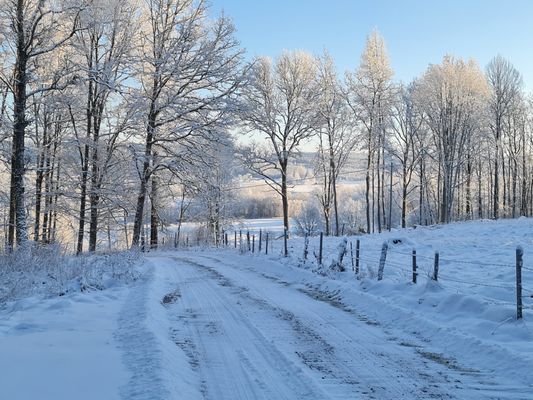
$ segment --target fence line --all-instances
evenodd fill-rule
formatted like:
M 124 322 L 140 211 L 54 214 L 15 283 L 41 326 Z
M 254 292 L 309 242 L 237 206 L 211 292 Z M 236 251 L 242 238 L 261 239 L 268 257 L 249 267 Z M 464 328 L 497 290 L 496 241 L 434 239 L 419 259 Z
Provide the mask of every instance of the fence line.
M 446 280 L 458 283 L 462 283 L 477 286 L 490 287 L 495 288 L 499 288 L 509 290 L 513 290 L 516 288 L 509 286 L 505 286 L 490 284 L 461 280 L 453 278 L 446 276 L 439 275 L 439 279 L 443 280 L 447 281 Z
M 381 251 L 377 249 L 366 249 L 360 239 L 356 239 L 356 265 L 354 265 L 353 242 L 349 241 L 345 247 L 345 252 L 351 260 L 352 269 L 358 276 L 362 270 L 361 262 L 367 263 L 367 268 L 371 265 L 377 268 L 377 279 L 381 280 L 387 274 L 384 270 L 391 269 L 402 273 L 396 275 L 408 278 L 414 284 L 418 283 L 416 277 L 426 275 L 428 279 L 443 281 L 449 287 L 465 294 L 475 293 L 489 304 L 510 306 L 514 304 L 517 308 L 517 319 L 522 318 L 522 309 L 533 309 L 533 304 L 522 304 L 522 299 L 533 299 L 533 290 L 522 285 L 522 270 L 533 271 L 532 267 L 523 266 L 523 252 L 520 247 L 516 249 L 516 264 L 493 263 L 446 258 L 442 258 L 438 251 L 432 256 L 421 255 L 415 251 L 408 253 L 394 248 L 384 241 Z M 235 248 L 241 253 L 260 253 L 264 249 L 265 254 L 278 254 L 287 257 L 289 252 L 286 231 L 277 236 L 272 232 L 260 230 L 257 237 L 249 231 L 235 230 L 233 234 L 234 243 L 228 239 L 228 232 L 224 231 L 223 236 L 213 243 L 217 247 Z M 450 276 L 444 267 L 445 274 L 438 275 L 439 262 L 460 265 L 475 265 L 479 267 L 495 267 L 516 268 L 516 286 L 512 286 L 481 282 L 476 280 L 460 279 Z M 501 289 L 516 293 L 516 303 L 500 301 L 472 291 L 472 287 L 485 287 Z M 309 251 L 314 255 L 318 264 L 322 265 L 323 260 L 327 258 L 323 251 L 322 247 L 323 232 L 317 242 L 319 253 L 309 249 L 309 236 L 304 237 L 304 262 L 306 262 Z M 175 248 L 181 246 L 175 235 L 172 239 L 164 240 L 161 247 L 168 248 L 173 244 Z M 387 253 L 396 254 L 406 256 L 405 262 L 387 257 Z M 284 240 L 279 251 L 274 251 L 274 242 Z M 418 259 L 427 260 L 427 263 L 418 264 Z M 189 247 L 189 237 L 185 236 L 186 246 Z M 209 238 L 205 238 L 205 244 L 209 244 Z M 447 282 L 459 284 L 460 286 L 449 284 Z M 256 249 L 256 238 L 259 244 Z M 200 244 L 199 237 L 196 244 Z
M 482 266 L 503 267 L 514 268 L 515 266 L 510 264 L 496 263 L 489 263 L 477 261 L 460 260 L 454 259 L 444 258 L 440 257 L 440 262 L 447 262 L 461 264 L 465 264 Z M 391 253 L 399 254 L 411 257 L 413 255 L 410 253 L 403 252 L 393 249 L 389 249 Z M 421 255 L 417 253 L 417 257 L 430 260 L 432 260 L 435 258 L 432 256 L 427 256 Z M 533 269 L 524 267 L 522 268 L 527 269 L 533 271 Z

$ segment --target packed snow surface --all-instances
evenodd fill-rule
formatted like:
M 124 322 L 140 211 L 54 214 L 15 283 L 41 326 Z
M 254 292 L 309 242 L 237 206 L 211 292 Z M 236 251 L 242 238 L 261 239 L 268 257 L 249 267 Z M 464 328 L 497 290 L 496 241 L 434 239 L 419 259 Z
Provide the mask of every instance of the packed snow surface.
M 337 258 L 342 238 L 325 238 L 323 265 L 317 265 L 318 238 L 310 238 L 308 259 L 303 258 L 304 239 L 291 238 L 288 258 L 281 257 L 281 241 L 274 241 L 268 255 L 248 252 L 245 245 L 223 249 L 196 248 L 149 253 L 141 267 L 142 276 L 131 286 L 47 299 L 32 297 L 4 304 L 0 310 L 0 398 L 13 399 L 349 399 L 533 399 L 533 301 L 528 290 L 533 287 L 533 220 L 525 219 L 514 221 L 466 223 L 389 232 L 385 234 L 346 238 L 353 248 L 359 238 L 361 253 L 359 277 L 352 270 L 350 251 L 344 258 L 345 272 L 331 272 L 327 267 Z M 515 250 L 519 244 L 524 250 L 524 319 L 515 320 Z M 389 246 L 382 282 L 375 279 L 383 241 Z M 419 272 L 417 284 L 412 284 L 412 250 L 417 249 Z M 441 258 L 439 282 L 430 279 L 436 250 Z

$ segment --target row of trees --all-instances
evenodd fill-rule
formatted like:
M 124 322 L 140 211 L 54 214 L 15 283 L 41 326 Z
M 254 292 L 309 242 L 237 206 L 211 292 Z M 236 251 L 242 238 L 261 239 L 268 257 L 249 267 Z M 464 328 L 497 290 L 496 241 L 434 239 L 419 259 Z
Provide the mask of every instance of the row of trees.
M 234 180 L 243 166 L 279 194 L 285 227 L 289 230 L 291 167 L 305 145 L 316 147 L 314 180 L 319 183 L 316 195 L 328 234 L 342 234 L 339 200 L 339 182 L 363 178 L 364 231 L 380 231 L 394 225 L 392 210 L 401 209 L 398 224 L 446 222 L 459 219 L 528 215 L 532 214 L 533 178 L 530 162 L 533 140 L 530 117 L 531 104 L 523 93 L 521 76 L 507 60 L 497 56 L 483 73 L 475 62 L 446 57 L 408 85 L 395 83 L 383 39 L 376 30 L 369 37 L 358 68 L 341 78 L 330 55 L 313 56 L 301 51 L 283 53 L 275 61 L 261 57 L 247 64 L 230 20 L 223 15 L 213 19 L 204 0 L 85 0 L 81 1 L 1 0 L 0 23 L 0 124 L 5 236 L 6 248 L 23 247 L 31 240 L 42 243 L 70 241 L 77 253 L 96 250 L 103 237 L 111 240 L 119 234 L 126 246 L 136 246 L 148 239 L 154 248 L 160 240 L 159 233 L 167 209 L 178 209 L 180 225 L 189 211 L 202 204 L 202 216 L 218 240 L 225 218 L 236 213 L 228 204 L 235 197 Z M 237 149 L 230 132 L 250 134 L 246 145 Z M 354 154 L 364 154 L 360 167 L 350 170 Z M 147 220 L 151 229 L 147 239 L 144 227 Z
M 140 2 L 125 0 L 86 0 L 80 1 L 2 0 L 0 20 L 0 58 L 1 128 L 5 168 L 4 178 L 9 176 L 9 200 L 5 221 L 7 247 L 24 246 L 30 239 L 47 244 L 76 230 L 76 251 L 95 250 L 105 228 L 110 236 L 110 226 L 122 223 L 126 240 L 136 247 L 140 242 L 146 215 L 150 218 L 150 241 L 155 246 L 158 241 L 160 200 L 173 194 L 176 183 L 187 184 L 188 193 L 200 192 L 206 183 L 196 177 L 214 168 L 210 150 L 226 141 L 235 116 L 237 91 L 245 81 L 247 70 L 243 62 L 243 51 L 236 40 L 232 23 L 224 16 L 212 20 L 204 0 L 147 0 Z M 132 221 L 133 233 L 128 238 L 128 225 Z
M 533 149 L 531 117 L 531 103 L 524 93 L 521 74 L 502 56 L 495 57 L 483 72 L 474 61 L 445 56 L 440 64 L 430 65 L 422 76 L 407 84 L 395 84 L 383 39 L 376 30 L 369 37 L 358 68 L 340 80 L 332 59 L 326 54 L 317 58 L 303 52 L 285 52 L 273 64 L 267 59 L 259 59 L 253 70 L 253 85 L 246 88 L 243 96 L 246 107 L 241 115 L 250 132 L 261 132 L 268 140 L 250 145 L 244 155 L 245 163 L 279 193 L 283 203 L 284 223 L 287 230 L 289 220 L 287 171 L 289 159 L 296 156 L 303 143 L 312 140 L 317 143 L 316 176 L 321 188 L 317 193 L 327 234 L 339 234 L 339 216 L 337 195 L 339 180 L 364 176 L 364 230 L 369 233 L 392 227 L 393 210 L 400 209 L 398 225 L 404 227 L 409 223 L 426 224 L 476 218 L 493 218 L 531 215 L 533 178 L 530 160 Z M 361 150 L 366 159 L 357 171 L 345 170 L 354 149 Z

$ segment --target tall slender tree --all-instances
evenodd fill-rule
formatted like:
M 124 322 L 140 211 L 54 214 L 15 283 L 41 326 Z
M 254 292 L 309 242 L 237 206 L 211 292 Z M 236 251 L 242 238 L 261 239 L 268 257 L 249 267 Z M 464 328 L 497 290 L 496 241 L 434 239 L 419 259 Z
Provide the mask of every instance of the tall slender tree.
M 244 160 L 246 165 L 280 195 L 282 204 L 284 228 L 289 231 L 289 218 L 288 175 L 289 161 L 297 155 L 301 144 L 315 134 L 320 119 L 317 110 L 318 91 L 316 83 L 317 69 L 315 60 L 309 53 L 299 52 L 285 52 L 277 59 L 275 65 L 266 57 L 256 60 L 252 73 L 251 84 L 246 87 L 243 94 L 242 119 L 248 131 L 263 134 L 268 144 L 264 147 L 256 146 L 248 147 L 244 153 Z
M 490 86 L 491 94 L 489 102 L 490 122 L 490 127 L 493 134 L 495 147 L 493 158 L 494 162 L 493 193 L 493 218 L 498 219 L 500 215 L 500 173 L 502 154 L 502 136 L 504 132 L 504 119 L 509 116 L 513 103 L 520 94 L 522 83 L 522 79 L 521 75 L 508 60 L 499 55 L 490 61 L 486 69 L 486 75 Z
M 441 64 L 431 65 L 421 79 L 415 94 L 418 106 L 423 112 L 428 126 L 432 134 L 438 157 L 439 176 L 441 177 L 440 187 L 439 222 L 448 224 L 453 218 L 452 213 L 460 171 L 466 160 L 466 150 L 469 139 L 478 126 L 479 119 L 488 95 L 488 87 L 484 77 L 476 63 L 472 60 L 467 62 L 446 55 Z
M 322 189 L 319 196 L 325 222 L 326 235 L 330 235 L 330 220 L 332 208 L 334 213 L 335 221 L 335 235 L 340 236 L 338 197 L 338 180 L 354 148 L 358 143 L 358 139 L 353 121 L 353 117 L 346 102 L 333 60 L 326 52 L 322 57 L 317 59 L 318 71 L 318 85 L 319 97 L 317 101 L 319 120 L 318 134 L 319 144 L 317 155 L 318 171 L 322 184 Z
M 68 84 L 68 75 L 63 71 L 57 71 L 47 80 L 37 80 L 34 71 L 39 59 L 63 47 L 71 38 L 78 28 L 79 5 L 73 6 L 54 3 L 50 1 L 34 0 L 11 0 L 6 2 L 7 9 L 2 10 L 4 17 L 10 20 L 10 31 L 5 38 L 10 44 L 4 47 L 12 50 L 11 72 L 3 70 L 0 75 L 3 82 L 8 85 L 13 97 L 13 126 L 11 159 L 10 200 L 8 243 L 8 248 L 13 248 L 15 241 L 15 232 L 17 245 L 21 246 L 28 241 L 25 200 L 25 147 L 27 120 L 27 107 L 28 99 L 34 95 L 46 91 L 55 90 Z
M 423 117 L 413 101 L 413 95 L 415 83 L 407 87 L 400 85 L 397 96 L 393 104 L 391 116 L 392 116 L 391 133 L 390 139 L 391 143 L 390 150 L 391 154 L 399 161 L 401 169 L 401 227 L 406 228 L 407 216 L 408 197 L 412 190 L 411 184 L 414 172 L 415 172 L 421 157 L 421 150 L 419 145 L 423 143 L 419 136 L 423 128 Z
M 374 214 L 376 201 L 379 205 L 379 200 L 381 185 L 378 184 L 377 192 L 378 200 L 376 196 L 374 182 L 376 174 L 380 183 L 379 165 L 382 160 L 381 153 L 384 143 L 385 125 L 389 111 L 390 102 L 393 91 L 392 80 L 393 72 L 389 62 L 384 40 L 377 30 L 374 30 L 367 39 L 366 46 L 361 56 L 361 63 L 355 72 L 346 74 L 348 102 L 356 118 L 363 127 L 366 156 L 365 190 L 366 228 L 367 232 L 373 231 L 375 219 Z M 377 216 L 378 224 L 382 223 L 381 218 Z M 378 214 L 381 212 L 378 205 Z

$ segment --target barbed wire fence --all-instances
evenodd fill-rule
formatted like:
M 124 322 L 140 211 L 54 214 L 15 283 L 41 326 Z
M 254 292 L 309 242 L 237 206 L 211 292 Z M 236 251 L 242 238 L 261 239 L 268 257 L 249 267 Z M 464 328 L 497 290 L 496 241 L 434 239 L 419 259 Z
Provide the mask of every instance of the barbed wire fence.
M 343 256 L 347 256 L 353 273 L 359 278 L 366 276 L 382 280 L 384 276 L 402 282 L 420 283 L 420 278 L 436 282 L 463 295 L 477 294 L 486 304 L 516 307 L 516 319 L 522 319 L 524 310 L 533 310 L 533 285 L 524 285 L 523 274 L 533 272 L 533 267 L 524 264 L 522 247 L 517 247 L 515 251 L 515 263 L 503 263 L 466 260 L 448 256 L 444 257 L 439 251 L 430 256 L 418 253 L 414 248 L 409 252 L 384 242 L 381 249 L 373 249 L 363 248 L 363 240 L 351 238 L 353 240 L 341 239 L 345 242 Z M 242 254 L 259 254 L 288 257 L 297 253 L 294 245 L 289 242 L 287 231 L 242 230 L 223 231 L 219 239 L 213 242 L 201 241 L 197 238 L 191 239 L 186 234 L 179 240 L 176 236 L 167 238 L 162 244 L 167 248 L 190 248 L 202 245 L 208 245 L 236 250 Z M 485 280 L 480 277 L 476 279 L 459 277 L 447 268 L 450 265 L 467 268 L 474 266 L 482 270 L 487 269 L 514 273 L 514 284 L 502 283 L 492 280 Z M 310 237 L 304 236 L 300 260 L 306 264 L 314 255 L 314 261 L 321 267 L 327 258 L 324 251 L 324 236 L 322 232 L 318 237 L 313 238 L 313 247 L 310 246 Z M 487 288 L 496 289 L 499 298 L 491 297 L 482 291 Z M 386 255 L 395 255 L 392 259 Z M 388 274 L 392 270 L 397 274 Z M 512 296 L 516 301 L 510 301 Z

